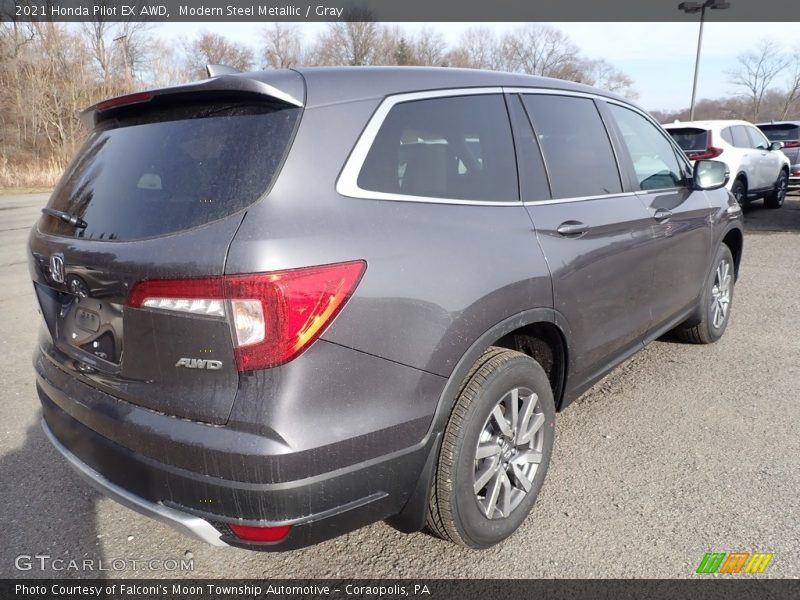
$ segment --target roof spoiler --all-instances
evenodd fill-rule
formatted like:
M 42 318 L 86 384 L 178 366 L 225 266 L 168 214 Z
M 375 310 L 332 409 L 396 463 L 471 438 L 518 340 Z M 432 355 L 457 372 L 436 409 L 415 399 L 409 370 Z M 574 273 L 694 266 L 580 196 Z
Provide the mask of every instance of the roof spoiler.
M 111 116 L 116 110 L 136 104 L 141 105 L 158 102 L 168 96 L 181 95 L 200 95 L 212 97 L 260 97 L 279 101 L 291 106 L 304 107 L 305 85 L 302 76 L 296 72 L 287 70 L 271 72 L 268 83 L 256 74 L 246 74 L 233 72 L 216 74 L 212 78 L 191 83 L 121 96 L 100 102 L 80 112 L 80 119 L 87 128 L 92 129 L 99 121 Z M 217 73 L 215 65 L 208 65 L 209 72 Z

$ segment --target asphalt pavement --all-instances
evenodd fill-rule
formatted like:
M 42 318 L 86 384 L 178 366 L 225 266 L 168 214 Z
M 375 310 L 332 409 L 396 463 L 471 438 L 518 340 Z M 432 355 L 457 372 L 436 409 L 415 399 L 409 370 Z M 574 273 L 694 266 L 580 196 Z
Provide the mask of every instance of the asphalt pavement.
M 272 554 L 206 546 L 95 494 L 71 471 L 43 435 L 31 361 L 39 320 L 27 269 L 25 245 L 29 229 L 48 195 L 0 195 L 0 386 L 0 577 L 358 577 L 477 577 L 486 578 L 621 577 L 690 578 L 706 552 L 772 552 L 774 556 L 763 577 L 800 577 L 800 201 L 792 196 L 781 210 L 764 210 L 759 202 L 746 212 L 747 229 L 743 260 L 729 328 L 720 343 L 697 347 L 668 339 L 655 342 L 604 379 L 558 417 L 554 459 L 537 505 L 519 532 L 504 543 L 484 552 L 466 550 L 422 534 L 403 535 L 380 523 L 299 552 Z

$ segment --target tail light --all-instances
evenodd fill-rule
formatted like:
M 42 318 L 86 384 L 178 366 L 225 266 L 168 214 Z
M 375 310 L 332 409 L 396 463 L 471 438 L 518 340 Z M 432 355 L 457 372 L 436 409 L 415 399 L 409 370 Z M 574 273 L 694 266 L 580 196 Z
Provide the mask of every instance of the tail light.
M 102 111 L 123 106 L 148 102 L 152 99 L 153 95 L 149 92 L 140 92 L 112 98 L 95 104 L 95 109 L 98 111 Z
M 168 280 L 146 280 L 134 285 L 127 304 L 136 308 L 149 308 L 206 316 L 227 317 L 230 321 L 238 371 L 247 371 L 268 368 L 288 362 L 297 356 L 314 341 L 342 308 L 357 286 L 366 268 L 364 260 L 267 273 L 235 275 L 207 278 Z
M 800 140 L 790 140 L 788 141 L 784 141 L 783 144 L 783 148 L 795 148 L 800 147 Z
M 243 541 L 262 542 L 277 542 L 285 539 L 288 535 L 291 529 L 290 525 L 263 527 L 229 524 L 229 528 L 236 537 Z
M 718 157 L 723 153 L 723 149 L 718 147 L 713 146 L 712 132 L 708 130 L 706 149 L 701 151 L 687 152 L 687 157 L 691 160 L 710 160 Z

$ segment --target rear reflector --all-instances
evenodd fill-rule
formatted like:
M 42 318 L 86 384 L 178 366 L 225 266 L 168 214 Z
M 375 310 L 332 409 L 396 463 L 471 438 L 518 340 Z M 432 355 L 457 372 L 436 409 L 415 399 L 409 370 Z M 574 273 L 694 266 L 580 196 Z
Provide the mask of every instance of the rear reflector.
M 229 527 L 235 536 L 241 540 L 245 541 L 262 542 L 276 542 L 285 539 L 288 535 L 291 529 L 291 525 L 268 527 L 258 527 L 233 524 L 229 524 Z
M 366 268 L 366 262 L 358 261 L 276 272 L 180 280 L 150 280 L 137 283 L 130 294 L 128 305 L 135 308 L 149 308 L 202 316 L 227 317 L 230 321 L 238 369 L 244 371 L 268 368 L 288 362 L 298 355 L 314 341 L 342 308 L 357 286 Z

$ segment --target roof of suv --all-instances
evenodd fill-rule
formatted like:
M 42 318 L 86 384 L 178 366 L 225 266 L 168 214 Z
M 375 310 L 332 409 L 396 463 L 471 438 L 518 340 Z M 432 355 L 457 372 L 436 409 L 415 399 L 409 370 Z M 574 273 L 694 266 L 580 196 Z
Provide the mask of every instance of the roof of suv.
M 686 121 L 680 121 L 664 124 L 663 127 L 667 129 L 682 128 L 717 129 L 735 125 L 745 125 L 752 126 L 752 123 L 742 120 L 723 120 L 708 120 Z
M 778 121 L 762 122 L 755 125 L 758 127 L 774 125 L 781 126 L 783 125 L 800 126 L 800 121 L 795 121 L 788 120 L 784 121 Z
M 294 69 L 281 69 L 239 73 L 227 72 L 205 80 L 141 92 L 104 101 L 88 108 L 81 115 L 87 125 L 92 126 L 101 111 L 106 119 L 119 107 L 164 96 L 203 93 L 221 94 L 233 91 L 248 95 L 265 95 L 293 105 L 310 108 L 346 102 L 375 99 L 395 94 L 434 90 L 488 87 L 542 88 L 587 93 L 618 100 L 634 105 L 623 97 L 587 85 L 558 79 L 495 71 L 438 67 L 359 66 L 355 67 L 306 67 Z
M 494 86 L 547 88 L 596 94 L 621 100 L 626 100 L 614 94 L 586 85 L 557 79 L 504 72 L 473 69 L 463 69 L 436 67 L 316 67 L 295 69 L 305 78 L 308 88 L 306 106 L 310 107 L 345 101 L 375 98 L 393 94 L 427 90 Z M 240 75 L 268 82 L 276 71 L 263 71 Z

